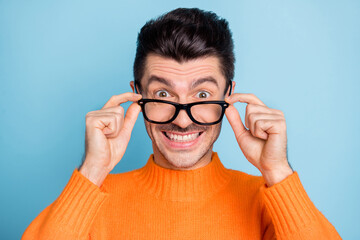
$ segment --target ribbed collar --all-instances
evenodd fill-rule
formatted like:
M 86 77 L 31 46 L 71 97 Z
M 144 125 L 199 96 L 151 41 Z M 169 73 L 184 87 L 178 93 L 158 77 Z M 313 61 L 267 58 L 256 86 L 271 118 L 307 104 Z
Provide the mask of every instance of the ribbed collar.
M 231 180 L 231 172 L 223 166 L 216 152 L 213 152 L 211 161 L 207 166 L 192 170 L 176 170 L 164 168 L 158 165 L 154 162 L 153 153 L 149 158 L 145 166 L 139 169 L 134 172 L 134 179 L 138 182 L 139 186 L 149 193 L 159 199 L 175 201 L 192 201 L 203 200 L 208 198 L 217 192 L 226 185 Z

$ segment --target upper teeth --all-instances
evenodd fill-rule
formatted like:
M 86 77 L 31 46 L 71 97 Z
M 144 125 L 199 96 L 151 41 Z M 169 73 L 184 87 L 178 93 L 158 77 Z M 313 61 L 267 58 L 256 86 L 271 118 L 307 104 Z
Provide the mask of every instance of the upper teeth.
M 199 132 L 197 133 L 185 135 L 178 135 L 171 133 L 166 133 L 166 134 L 171 140 L 178 141 L 191 141 L 195 139 L 199 136 Z

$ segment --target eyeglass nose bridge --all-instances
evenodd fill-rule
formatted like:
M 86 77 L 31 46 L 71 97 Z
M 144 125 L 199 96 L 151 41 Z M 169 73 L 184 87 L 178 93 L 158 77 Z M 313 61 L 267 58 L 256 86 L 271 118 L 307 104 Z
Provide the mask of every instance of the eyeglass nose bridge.
M 182 104 L 178 103 L 177 105 L 180 111 L 181 110 L 186 110 L 190 109 L 189 105 L 191 104 Z
M 196 121 L 191 114 L 190 109 L 192 105 L 193 104 L 183 104 L 177 103 L 176 106 L 176 110 L 174 115 L 172 119 L 173 122 L 177 117 L 179 114 L 181 110 L 185 110 L 188 116 L 192 121 Z

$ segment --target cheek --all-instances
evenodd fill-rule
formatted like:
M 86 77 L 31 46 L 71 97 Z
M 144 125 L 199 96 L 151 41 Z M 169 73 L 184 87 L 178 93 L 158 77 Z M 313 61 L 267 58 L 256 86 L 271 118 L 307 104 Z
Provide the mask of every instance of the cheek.
M 150 123 L 145 120 L 144 121 L 146 130 L 151 140 L 155 139 L 153 137 L 153 130 L 152 125 L 154 125 Z
M 218 124 L 214 126 L 213 125 L 211 129 L 209 129 L 209 132 L 211 136 L 212 140 L 213 140 L 217 139 L 220 133 L 221 127 L 222 126 Z

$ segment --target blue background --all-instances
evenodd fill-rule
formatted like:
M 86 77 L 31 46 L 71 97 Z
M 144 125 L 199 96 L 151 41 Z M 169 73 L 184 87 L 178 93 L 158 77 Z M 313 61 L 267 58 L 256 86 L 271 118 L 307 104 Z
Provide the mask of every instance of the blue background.
M 137 33 L 147 20 L 178 7 L 197 7 L 215 12 L 229 21 L 235 43 L 236 63 L 236 92 L 255 93 L 268 107 L 283 110 L 287 123 L 289 161 L 298 173 L 307 193 L 318 208 L 336 228 L 344 239 L 360 239 L 360 234 L 357 228 L 360 213 L 359 200 L 360 192 L 359 115 L 360 91 L 360 1 L 316 1 L 312 0 L 292 1 L 237 1 L 156 1 L 8 1 L 0 0 L 0 235 L 0 239 L 19 239 L 28 225 L 42 210 L 56 199 L 68 181 L 75 167 L 80 164 L 84 151 L 85 116 L 87 112 L 100 109 L 111 96 L 131 90 L 129 84 L 131 80 Z M 141 114 L 135 126 L 126 154 L 113 172 L 129 171 L 143 166 L 152 152 L 151 143 L 145 130 Z M 225 118 L 222 131 L 215 148 L 225 166 L 259 176 L 260 172 L 246 160 L 236 142 L 229 124 Z M 246 104 L 240 103 L 236 105 L 244 118 Z

